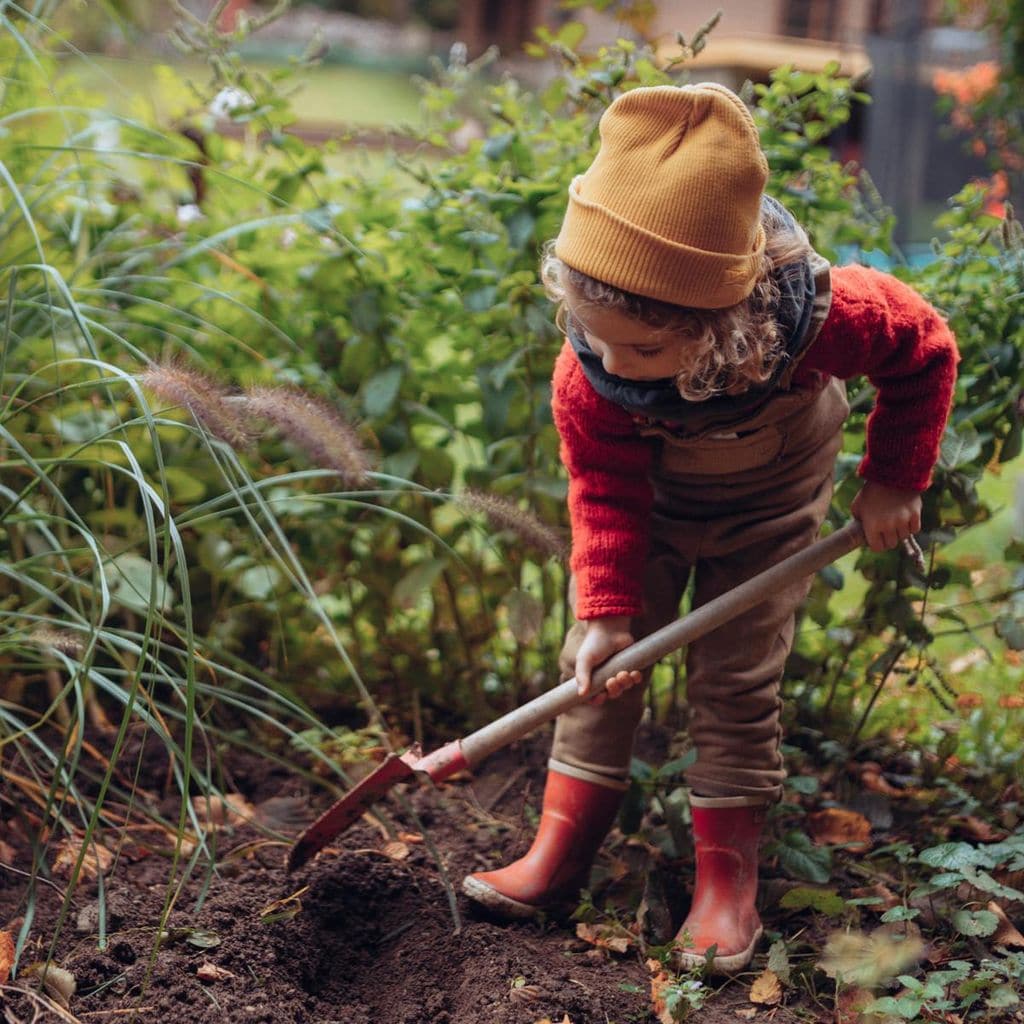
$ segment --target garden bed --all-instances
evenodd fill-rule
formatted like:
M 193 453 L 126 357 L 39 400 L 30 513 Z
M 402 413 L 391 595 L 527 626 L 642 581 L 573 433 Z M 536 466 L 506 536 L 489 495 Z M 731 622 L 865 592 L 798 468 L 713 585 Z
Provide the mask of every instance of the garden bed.
M 575 922 L 560 920 L 507 924 L 489 918 L 458 894 L 458 926 L 449 901 L 465 872 L 495 866 L 530 842 L 542 787 L 547 738 L 542 736 L 491 757 L 476 777 L 460 779 L 439 789 L 411 786 L 386 808 L 393 834 L 388 835 L 380 819 L 365 818 L 307 866 L 290 876 L 282 868 L 288 844 L 249 823 L 228 825 L 212 833 L 216 871 L 208 877 L 198 868 L 183 887 L 167 919 L 166 938 L 152 953 L 167 894 L 168 852 L 130 832 L 103 882 L 107 935 L 100 948 L 98 889 L 96 879 L 80 882 L 51 961 L 73 975 L 76 988 L 65 1013 L 43 1005 L 40 1019 L 119 1020 L 159 1020 L 167 1024 L 217 1022 L 324 1024 L 443 1024 L 449 1022 L 617 1024 L 653 1022 L 650 969 L 636 943 L 619 953 L 577 937 Z M 296 831 L 299 817 L 313 813 L 305 782 L 254 758 L 232 764 L 229 776 L 260 822 Z M 18 979 L 2 996 L 14 1020 L 28 1020 L 41 1006 L 31 964 L 45 960 L 57 920 L 64 882 L 55 875 L 55 883 L 38 886 L 34 919 Z M 636 907 L 652 849 L 614 834 L 595 872 L 596 891 L 625 908 Z M 15 825 L 5 833 L 17 858 L 12 870 L 0 870 L 0 923 L 16 937 L 25 913 L 24 895 L 30 848 Z M 702 1022 L 735 1021 L 756 1010 L 747 999 L 753 974 L 723 986 L 700 1012 Z M 669 874 L 675 910 L 684 909 L 688 873 L 679 866 Z M 156 756 L 144 758 L 153 777 L 141 780 L 155 789 L 166 776 Z M 774 1022 L 796 1019 L 785 1006 L 772 1008 Z

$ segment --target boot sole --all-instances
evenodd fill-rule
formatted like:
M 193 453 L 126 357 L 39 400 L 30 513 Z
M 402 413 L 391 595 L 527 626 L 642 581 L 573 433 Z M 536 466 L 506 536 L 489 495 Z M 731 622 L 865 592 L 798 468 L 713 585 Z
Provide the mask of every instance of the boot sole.
M 736 973 L 749 965 L 756 947 L 763 933 L 763 929 L 759 927 L 749 945 L 742 951 L 726 956 L 715 956 L 707 967 L 709 975 L 728 975 Z M 694 953 L 676 952 L 674 956 L 674 963 L 679 971 L 686 971 L 704 967 L 708 963 L 704 955 Z
M 523 903 L 506 896 L 493 887 L 471 876 L 466 876 L 462 883 L 462 892 L 473 901 L 502 917 L 516 919 L 529 919 L 542 913 L 546 908 Z

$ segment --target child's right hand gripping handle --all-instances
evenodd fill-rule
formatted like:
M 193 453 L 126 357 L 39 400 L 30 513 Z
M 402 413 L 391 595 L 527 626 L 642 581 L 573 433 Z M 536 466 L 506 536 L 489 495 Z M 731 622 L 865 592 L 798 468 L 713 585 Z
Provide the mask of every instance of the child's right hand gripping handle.
M 602 692 L 608 679 L 622 671 L 644 669 L 696 639 L 710 632 L 751 608 L 781 588 L 818 571 L 864 543 L 864 536 L 859 521 L 853 520 L 840 529 L 640 640 L 616 654 L 593 672 L 591 688 L 587 697 L 579 696 L 576 679 L 568 680 L 466 737 L 460 742 L 463 755 L 470 766 L 478 764 L 494 751 L 527 734 L 545 722 Z

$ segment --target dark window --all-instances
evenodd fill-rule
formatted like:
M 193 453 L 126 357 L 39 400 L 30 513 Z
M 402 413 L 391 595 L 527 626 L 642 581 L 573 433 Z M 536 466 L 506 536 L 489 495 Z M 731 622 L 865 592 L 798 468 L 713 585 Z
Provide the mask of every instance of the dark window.
M 782 30 L 784 34 L 795 37 L 831 40 L 836 39 L 839 26 L 839 5 L 836 0 L 787 0 L 784 9 Z

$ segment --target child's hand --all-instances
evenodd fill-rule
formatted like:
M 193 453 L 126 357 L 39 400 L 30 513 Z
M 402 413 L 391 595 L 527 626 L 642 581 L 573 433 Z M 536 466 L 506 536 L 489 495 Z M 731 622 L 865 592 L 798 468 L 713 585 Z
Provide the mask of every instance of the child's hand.
M 903 540 L 918 532 L 921 527 L 921 497 L 919 492 L 893 488 L 868 480 L 851 503 L 851 512 L 861 522 L 868 545 L 873 551 L 884 551 L 895 547 Z
M 579 694 L 584 697 L 590 692 L 592 671 L 615 653 L 633 643 L 633 637 L 629 630 L 630 620 L 628 616 L 610 616 L 587 621 L 586 633 L 577 653 L 575 663 L 575 675 Z M 603 703 L 607 696 L 616 697 L 631 686 L 639 684 L 642 680 L 642 673 L 638 671 L 622 671 L 607 681 L 605 693 L 599 694 L 593 701 L 594 705 Z

